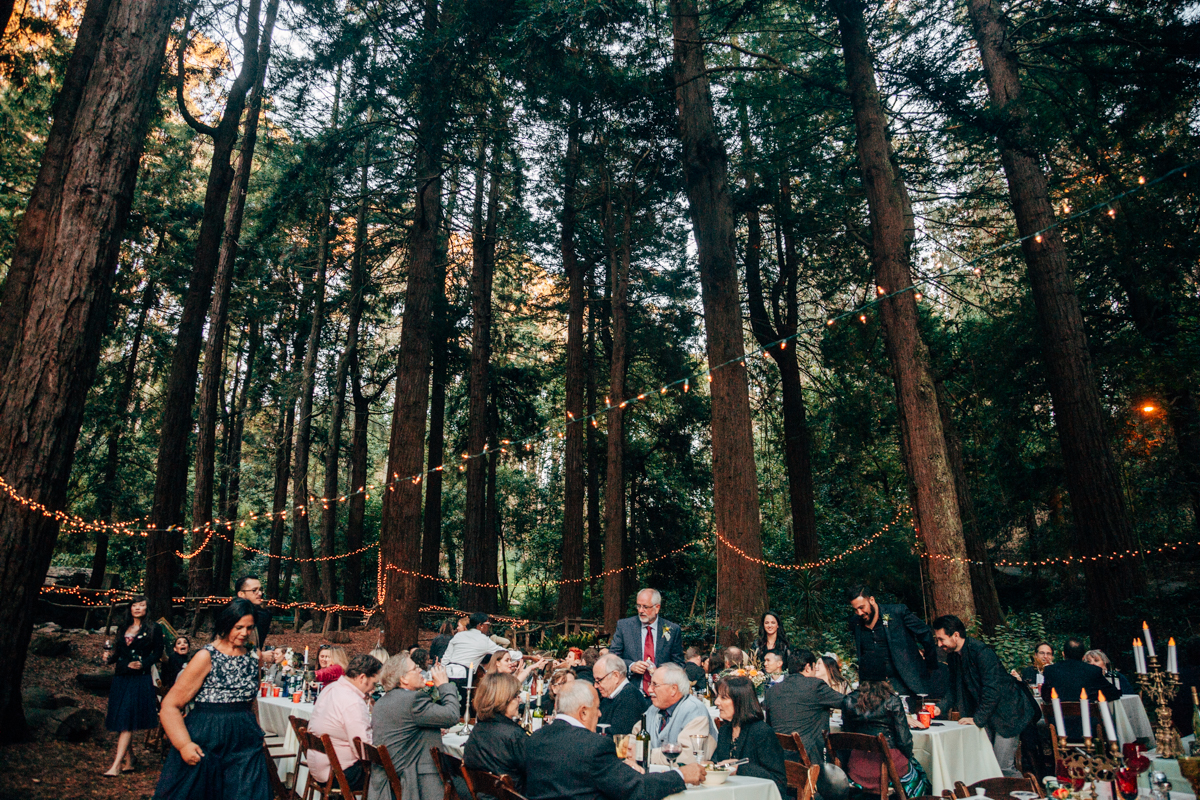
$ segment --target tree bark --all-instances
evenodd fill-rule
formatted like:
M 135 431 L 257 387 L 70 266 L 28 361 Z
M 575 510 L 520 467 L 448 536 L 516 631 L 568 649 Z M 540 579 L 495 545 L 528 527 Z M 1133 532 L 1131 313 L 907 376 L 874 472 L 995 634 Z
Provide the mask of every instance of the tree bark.
M 596 347 L 597 309 L 600 300 L 595 287 L 595 263 L 587 270 L 588 290 L 587 368 L 586 400 L 589 422 L 586 427 L 585 446 L 587 461 L 587 525 L 588 547 L 588 574 L 592 592 L 592 604 L 597 600 L 595 595 L 599 573 L 604 572 L 603 547 L 604 530 L 601 521 L 601 455 L 599 445 L 596 419 L 597 407 L 597 384 L 596 377 L 599 364 Z
M 896 390 L 903 452 L 915 493 L 918 530 L 926 550 L 932 595 L 937 614 L 955 613 L 969 626 L 975 611 L 957 496 L 937 403 L 936 390 L 929 364 L 929 354 L 919 332 L 916 302 L 912 291 L 885 298 L 879 307 Z M 908 251 L 910 224 L 903 179 L 893 164 L 883 108 L 876 83 L 861 0 L 834 0 L 856 128 L 856 146 L 870 213 L 872 262 L 880 291 L 890 293 L 912 286 Z
M 116 417 L 108 438 L 104 472 L 99 493 L 97 515 L 100 520 L 109 521 L 112 515 L 118 490 L 117 474 L 120 460 L 120 445 L 136 380 L 136 371 L 145 325 L 150 309 L 155 304 L 157 289 L 153 279 L 148 279 L 143 290 L 138 316 L 125 366 L 125 373 L 116 401 Z M 89 588 L 101 589 L 107 566 L 107 554 L 109 542 L 109 533 L 105 528 L 95 532 L 95 544 Z
M 714 520 L 716 532 L 744 552 L 748 559 L 719 544 L 717 581 L 720 598 L 718 637 L 722 643 L 732 643 L 747 619 L 757 617 L 767 606 L 768 596 L 762 565 L 749 559 L 762 559 L 762 545 L 750 405 L 744 354 L 736 256 L 734 215 L 729 190 L 726 150 L 717 128 L 705 65 L 695 0 L 671 0 L 674 38 L 674 71 L 684 171 L 695 240 L 697 245 L 709 365 L 716 370 L 711 374 L 712 451 L 714 486 Z
M 286 599 L 280 592 L 280 570 L 283 551 L 283 541 L 287 526 L 286 519 L 288 488 L 290 478 L 291 450 L 295 420 L 295 399 L 291 387 L 285 384 L 281 392 L 280 402 L 281 412 L 275 438 L 274 480 L 271 525 L 268 548 L 268 575 L 266 597 L 273 599 Z M 277 339 L 280 356 L 278 363 L 282 366 L 288 363 L 285 324 L 281 318 L 277 328 Z M 291 375 L 299 371 L 299 346 L 293 348 Z
M 279 0 L 268 0 L 243 133 L 238 162 L 233 181 L 208 316 L 208 331 L 200 383 L 192 510 L 192 525 L 211 527 L 213 520 L 213 503 L 216 455 L 216 426 L 220 383 L 224 369 L 225 343 L 229 306 L 248 187 L 252 169 L 266 70 Z M 189 561 L 188 591 L 191 596 L 207 597 L 213 590 L 213 568 L 216 543 L 215 538 Z M 193 548 L 201 547 L 209 533 L 203 530 L 193 534 Z
M 568 285 L 567 354 L 565 380 L 565 440 L 563 536 L 561 550 L 561 578 L 564 582 L 558 588 L 557 618 L 579 617 L 582 612 L 584 565 L 584 429 L 583 416 L 585 383 L 583 326 L 584 306 L 584 275 L 576 251 L 575 232 L 577 211 L 575 194 L 580 162 L 579 123 L 576 105 L 572 104 L 567 130 L 567 140 L 564 168 L 563 204 L 560 225 L 560 246 L 564 272 Z
M 29 302 L 29 294 L 37 264 L 41 257 L 46 235 L 53 222 L 52 215 L 63 185 L 63 170 L 77 112 L 102 43 L 103 36 L 114 0 L 89 0 L 85 7 L 76 39 L 52 113 L 52 122 L 37 177 L 24 214 L 19 223 L 11 260 L 0 296 L 0 365 L 7 365 L 20 336 Z M 0 4 L 0 16 L 5 21 L 0 27 L 1 39 L 8 21 Z M 12 0 L 3 0 L 11 16 Z
M 442 161 L 450 99 L 441 68 L 446 55 L 434 46 L 439 26 L 437 0 L 424 0 L 423 39 L 430 57 L 417 81 L 418 117 L 415 170 L 417 186 L 409 245 L 409 263 L 386 477 L 391 483 L 384 494 L 380 532 L 380 556 L 384 562 L 385 592 L 383 601 L 386 624 L 385 647 L 394 652 L 417 640 L 420 581 L 414 575 L 387 571 L 388 564 L 407 568 L 420 563 L 422 493 L 418 482 L 407 479 L 422 472 L 429 387 L 433 299 L 436 287 L 436 260 L 441 223 Z
M 0 473 L 16 493 L 57 510 L 65 507 L 67 487 L 87 392 L 94 379 L 121 240 L 129 214 L 139 161 L 156 100 L 164 51 L 177 6 L 173 0 L 112 0 L 86 80 L 81 88 L 72 125 L 54 131 L 43 158 L 62 158 L 58 165 L 41 170 L 58 174 L 61 180 L 46 200 L 45 227 L 30 272 L 42 277 L 29 286 L 23 319 L 7 360 L 0 397 Z M 12 502 L 0 503 L 0 652 L 8 654 L 0 663 L 0 742 L 15 741 L 26 732 L 20 689 L 32 627 L 33 608 L 52 557 L 59 525 Z
M 492 299 L 494 237 L 500 184 L 498 173 L 492 173 L 487 194 L 487 216 L 484 209 L 484 184 L 487 173 L 486 136 L 481 133 L 477 158 L 472 220 L 472 344 L 468 392 L 468 455 L 476 456 L 489 448 L 490 420 L 489 412 Z M 491 550 L 490 539 L 495 533 L 487 524 L 487 471 L 490 458 L 476 458 L 467 460 L 465 524 L 463 538 L 463 584 L 460 591 L 460 603 L 465 609 L 495 611 L 496 593 L 494 589 L 469 584 L 488 583 L 488 554 Z M 498 167 L 498 159 L 495 153 L 492 160 Z
M 367 434 L 369 422 L 370 401 L 363 395 L 359 365 L 360 355 L 357 350 L 351 364 L 351 395 L 354 408 L 354 420 L 351 439 L 350 466 L 350 488 L 355 492 L 348 502 L 348 512 L 346 534 L 347 551 L 352 552 L 363 547 L 365 508 L 367 497 L 365 490 L 368 478 L 368 443 Z M 363 604 L 362 581 L 362 553 L 346 557 L 343 596 L 346 605 L 359 605 Z
M 224 595 L 231 590 L 233 555 L 240 501 L 241 455 L 244 426 L 247 415 L 248 400 L 252 390 L 256 361 L 262 338 L 260 321 L 256 314 L 250 319 L 249 342 L 242 388 L 233 411 L 225 466 L 228 484 L 226 503 L 221 509 L 221 517 L 229 522 L 224 526 L 224 532 L 229 541 L 222 541 L 222 548 L 214 566 L 214 586 L 217 594 Z
M 967 8 L 982 59 L 991 104 L 1003 122 L 996 135 L 1025 259 L 1042 336 L 1043 353 L 1074 520 L 1076 555 L 1083 558 L 1092 640 L 1100 648 L 1118 648 L 1122 640 L 1112 622 L 1120 617 L 1126 603 L 1145 588 L 1145 578 L 1132 559 L 1090 559 L 1086 556 L 1135 549 L 1136 538 L 1112 450 L 1106 435 L 1104 416 L 1080 306 L 1069 270 L 1061 231 L 1057 228 L 1044 174 L 1040 167 L 1028 109 L 1024 106 L 1016 56 L 1008 39 L 1007 26 L 990 0 L 968 0 Z
M 444 472 L 441 468 L 445 460 L 445 416 L 449 353 L 452 333 L 446 291 L 448 238 L 438 237 L 439 250 L 435 263 L 436 267 L 432 341 L 432 365 L 429 432 L 424 513 L 422 520 L 423 532 L 421 554 L 421 573 L 431 578 L 421 580 L 421 598 L 424 603 L 439 604 L 441 589 L 439 581 L 432 579 L 439 575 L 442 516 L 442 495 Z M 452 181 L 451 197 L 456 195 L 457 189 Z M 451 208 L 446 216 L 453 217 Z
M 604 622 L 606 631 L 612 632 L 623 613 L 626 601 L 623 586 L 625 575 L 620 571 L 625 567 L 623 545 L 626 538 L 626 513 L 624 468 L 625 446 L 624 418 L 625 384 L 628 368 L 628 296 L 632 241 L 633 198 L 627 198 L 622 217 L 622 226 L 619 246 L 607 248 L 610 254 L 611 297 L 611 353 L 609 373 L 609 392 L 607 418 L 607 447 L 604 516 L 605 530 L 606 576 L 604 582 Z M 606 227 L 611 229 L 613 223 L 611 201 L 606 208 Z M 611 235 L 606 230 L 606 237 L 611 245 Z
M 187 453 L 197 381 L 197 369 L 203 342 L 203 332 L 224 232 L 226 209 L 234 176 L 231 158 L 247 96 L 257 75 L 260 0 L 249 0 L 243 44 L 244 61 L 240 72 L 228 91 L 226 106 L 218 125 L 213 128 L 195 120 L 187 109 L 183 93 L 183 63 L 190 26 L 185 25 L 182 45 L 179 49 L 178 108 L 191 127 L 212 138 L 213 152 L 207 184 L 201 223 L 193 258 L 193 269 L 178 328 L 176 344 L 164 396 L 152 507 L 150 515 L 145 588 L 148 605 L 148 618 L 171 617 L 171 594 L 178 572 L 178 560 L 174 553 L 183 545 L 184 504 L 187 492 L 188 462 Z

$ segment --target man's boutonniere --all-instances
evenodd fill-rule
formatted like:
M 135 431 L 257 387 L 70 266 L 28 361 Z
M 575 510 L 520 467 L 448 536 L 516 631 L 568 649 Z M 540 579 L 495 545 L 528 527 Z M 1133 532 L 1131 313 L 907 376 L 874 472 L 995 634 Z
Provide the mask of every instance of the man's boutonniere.
M 890 615 L 885 613 L 882 617 L 882 619 L 884 626 L 888 625 L 890 621 Z
M 664 629 L 663 636 L 663 640 L 669 642 L 671 638 L 671 634 L 669 629 Z

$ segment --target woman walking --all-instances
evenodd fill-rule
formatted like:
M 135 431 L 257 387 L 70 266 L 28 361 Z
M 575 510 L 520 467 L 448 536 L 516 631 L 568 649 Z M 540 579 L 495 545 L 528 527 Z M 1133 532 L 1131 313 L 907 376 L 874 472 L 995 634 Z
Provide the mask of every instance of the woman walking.
M 147 605 L 145 597 L 134 597 L 122 622 L 109 661 L 114 664 L 114 678 L 110 689 L 106 719 L 106 730 L 119 733 L 116 756 L 110 769 L 102 774 L 107 777 L 115 777 L 121 773 L 135 771 L 130 745 L 134 731 L 158 728 L 158 710 L 151 668 L 161 657 L 164 647 L 164 637 L 159 626 L 146 621 Z
M 160 719 L 173 748 L 168 754 L 154 796 L 156 800 L 270 800 L 271 790 L 267 772 L 268 764 L 262 748 L 264 733 L 255 720 L 251 704 L 258 688 L 259 661 L 244 645 L 255 625 L 254 605 L 239 597 L 219 610 L 214 626 L 215 639 L 194 655 L 164 700 Z M 194 706 L 185 721 L 182 709 L 194 700 Z

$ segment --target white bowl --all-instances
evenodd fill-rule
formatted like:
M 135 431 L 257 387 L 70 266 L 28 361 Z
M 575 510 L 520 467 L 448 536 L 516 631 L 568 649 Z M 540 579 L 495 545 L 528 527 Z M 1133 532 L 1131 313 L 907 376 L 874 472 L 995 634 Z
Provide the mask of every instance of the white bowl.
M 724 784 L 730 775 L 730 771 L 724 770 L 719 771 L 713 770 L 707 770 L 705 779 L 703 783 L 707 786 L 718 786 Z

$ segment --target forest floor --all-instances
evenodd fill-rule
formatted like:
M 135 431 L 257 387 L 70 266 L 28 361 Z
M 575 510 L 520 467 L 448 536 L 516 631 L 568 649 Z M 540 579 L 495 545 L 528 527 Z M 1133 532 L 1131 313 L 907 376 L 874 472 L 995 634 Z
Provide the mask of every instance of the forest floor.
M 83 798 L 135 800 L 152 797 L 162 765 L 164 752 L 156 745 L 146 746 L 146 732 L 135 733 L 133 743 L 136 771 L 113 778 L 103 776 L 115 754 L 117 734 L 104 731 L 87 742 L 78 744 L 56 741 L 44 729 L 32 731 L 32 740 L 0 748 L 0 800 L 72 800 Z M 71 697 L 82 708 L 92 708 L 104 714 L 108 698 L 85 691 L 76 680 L 76 673 L 100 671 L 104 652 L 105 637 L 101 634 L 68 633 L 61 637 L 71 642 L 71 655 L 57 658 L 28 655 L 22 689 L 41 688 L 58 697 Z M 271 634 L 267 644 L 301 650 L 308 645 L 315 655 L 317 647 L 325 641 L 320 633 L 296 634 L 290 632 Z M 342 645 L 351 656 L 368 652 L 376 646 L 378 630 L 352 631 L 351 643 Z M 427 647 L 434 633 L 422 631 L 420 643 Z M 200 636 L 193 638 L 194 651 L 203 642 Z

